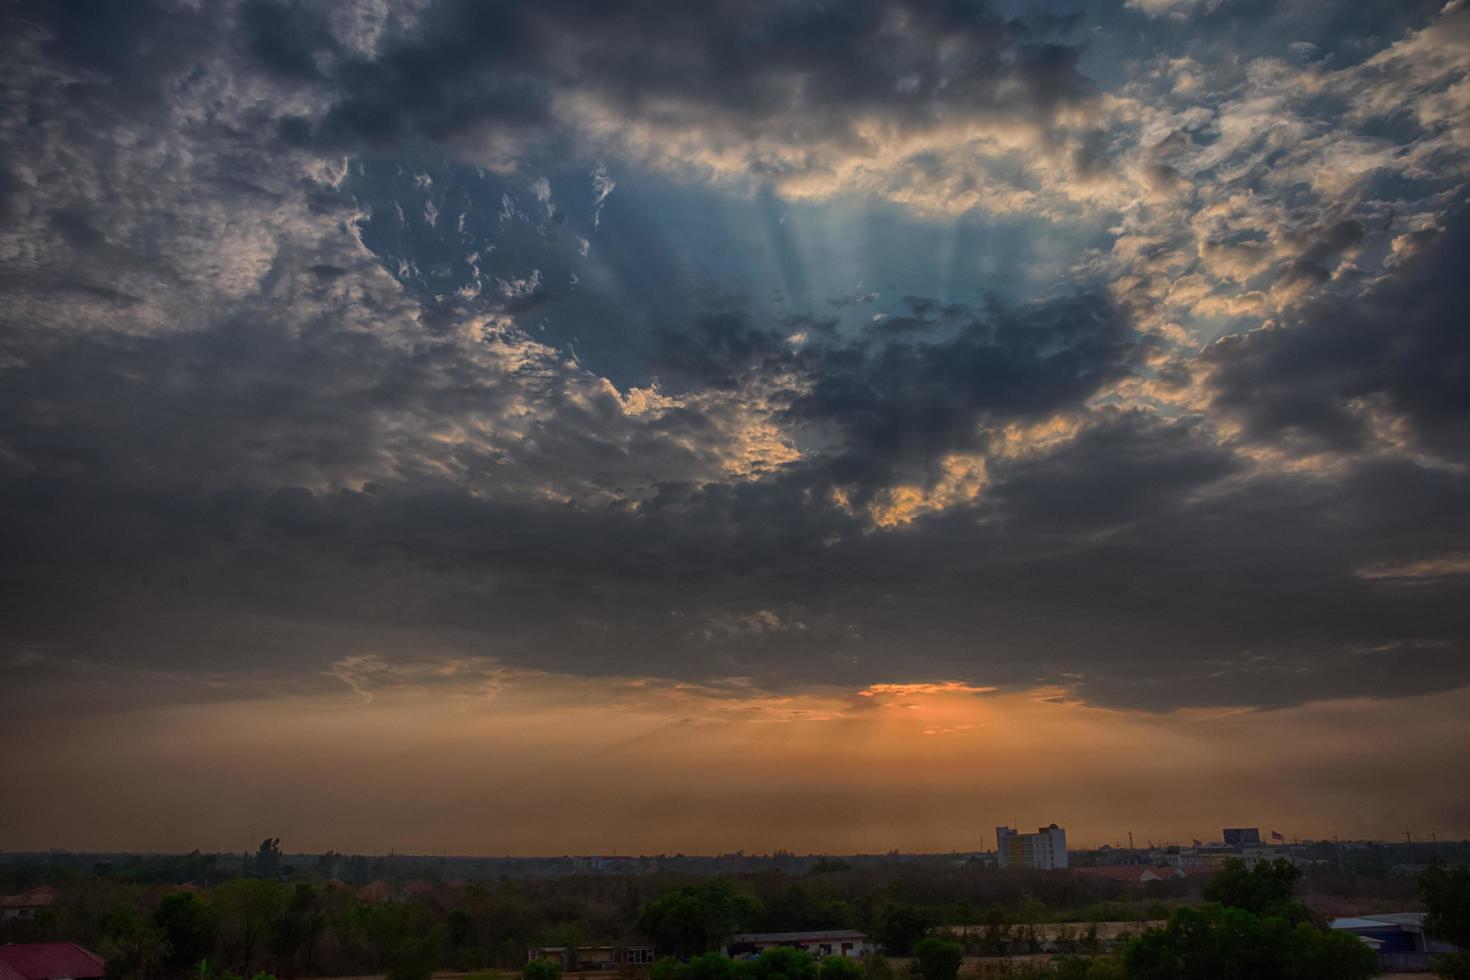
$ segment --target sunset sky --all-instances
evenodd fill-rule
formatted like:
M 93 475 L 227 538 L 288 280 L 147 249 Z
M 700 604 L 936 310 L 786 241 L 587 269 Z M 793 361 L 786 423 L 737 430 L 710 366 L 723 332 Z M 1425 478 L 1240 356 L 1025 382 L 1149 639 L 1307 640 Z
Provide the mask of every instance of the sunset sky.
M 348 1 L 132 1 L 0 4 L 0 849 L 241 850 L 278 835 L 285 849 L 516 854 L 985 849 L 997 824 L 1062 824 L 1077 844 L 1216 836 L 1223 826 L 1261 826 L 1299 837 L 1470 833 L 1470 0 L 938 0 Z

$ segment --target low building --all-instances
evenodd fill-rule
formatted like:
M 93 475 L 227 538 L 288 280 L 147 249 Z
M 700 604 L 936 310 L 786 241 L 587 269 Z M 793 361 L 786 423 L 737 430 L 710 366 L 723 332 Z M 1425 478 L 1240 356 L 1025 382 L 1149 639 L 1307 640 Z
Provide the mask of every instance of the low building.
M 0 896 L 0 921 L 31 918 L 44 909 L 55 905 L 60 899 L 59 891 L 48 885 L 43 885 L 15 895 Z
M 0 947 L 0 980 L 100 980 L 106 975 L 105 964 L 101 957 L 74 943 L 68 942 L 8 944 Z
M 1068 867 L 1065 831 L 1054 823 L 1046 827 L 1041 827 L 1036 834 L 1022 834 L 1009 827 L 1003 826 L 996 828 L 997 852 L 1000 868 L 1027 868 L 1041 870 L 1064 869 Z
M 572 872 L 578 874 L 636 875 L 655 873 L 658 869 L 658 860 L 652 857 L 604 856 L 581 856 L 572 858 Z
M 558 963 L 564 971 L 570 972 L 611 970 L 621 966 L 641 966 L 650 965 L 656 960 L 656 948 L 651 945 L 625 945 L 608 944 L 571 947 L 533 947 L 528 954 L 528 961 L 546 959 Z
M 1431 954 L 1457 951 L 1456 946 L 1434 940 L 1424 932 L 1425 913 L 1407 912 L 1340 918 L 1332 920 L 1330 928 L 1352 933 L 1378 953 L 1381 965 L 1385 971 L 1422 971 L 1428 969 Z
M 1245 847 L 1240 849 L 1238 857 L 1248 868 L 1253 869 L 1260 863 L 1283 860 L 1294 865 L 1298 862 L 1290 848 L 1263 846 Z
M 818 959 L 830 956 L 849 958 L 861 957 L 873 951 L 864 933 L 853 930 L 820 930 L 801 932 L 736 934 L 722 948 L 726 955 L 735 958 L 751 958 L 768 949 L 783 947 L 801 948 Z

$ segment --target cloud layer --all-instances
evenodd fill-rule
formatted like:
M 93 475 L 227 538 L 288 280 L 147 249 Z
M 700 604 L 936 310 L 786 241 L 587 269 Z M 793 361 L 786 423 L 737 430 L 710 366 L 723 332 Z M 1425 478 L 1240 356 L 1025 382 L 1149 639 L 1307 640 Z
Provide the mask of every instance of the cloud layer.
M 911 683 L 1047 692 L 1101 709 L 1158 712 L 1442 694 L 1470 683 L 1470 394 L 1464 267 L 1470 259 L 1470 12 L 1463 3 L 1342 17 L 1333 34 L 1278 13 L 1254 28 L 1243 3 L 1138 3 L 1092 18 L 1065 5 L 1019 20 L 986 3 L 882 4 L 292 4 L 13 5 L 4 12 L 0 133 L 0 672 L 15 717 L 72 708 L 135 711 L 278 696 L 362 698 L 409 679 L 447 697 L 487 698 L 540 675 L 729 690 L 748 700 Z

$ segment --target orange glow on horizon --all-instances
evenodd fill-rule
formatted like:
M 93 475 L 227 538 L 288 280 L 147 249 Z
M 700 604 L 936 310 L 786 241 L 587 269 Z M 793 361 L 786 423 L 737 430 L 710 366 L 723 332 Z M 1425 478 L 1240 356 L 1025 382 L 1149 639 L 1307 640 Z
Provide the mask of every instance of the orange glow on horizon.
M 726 687 L 621 678 L 597 679 L 474 669 L 462 664 L 375 677 L 365 699 L 363 677 L 343 695 L 260 697 L 110 718 L 58 723 L 40 748 L 14 766 L 47 804 L 12 820 L 9 846 L 142 847 L 164 850 L 238 846 L 251 827 L 265 827 L 300 849 L 469 853 L 716 852 L 739 849 L 823 852 L 976 850 L 984 848 L 996 823 L 1061 823 L 1078 844 L 1119 840 L 1131 829 L 1155 839 L 1187 840 L 1226 825 L 1268 823 L 1305 835 L 1387 834 L 1406 818 L 1434 824 L 1447 834 L 1470 829 L 1450 799 L 1427 799 L 1410 818 L 1393 787 L 1410 787 L 1434 767 L 1445 786 L 1470 772 L 1443 773 L 1444 759 L 1430 763 L 1415 746 L 1451 739 L 1470 702 L 1470 690 L 1396 702 L 1340 701 L 1276 711 L 1188 710 L 1154 714 L 1086 706 L 1055 690 L 1007 691 L 955 682 L 884 683 L 853 691 L 762 692 L 742 682 Z M 112 801 L 105 830 L 79 804 L 78 787 Z M 1363 783 L 1377 781 L 1382 810 L 1362 811 Z

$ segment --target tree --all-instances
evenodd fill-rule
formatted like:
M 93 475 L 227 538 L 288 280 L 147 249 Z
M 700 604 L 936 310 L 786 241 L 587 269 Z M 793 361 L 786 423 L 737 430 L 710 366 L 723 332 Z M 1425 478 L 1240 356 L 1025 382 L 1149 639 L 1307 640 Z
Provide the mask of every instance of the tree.
M 1443 980 L 1470 980 L 1470 954 L 1464 953 L 1435 954 L 1431 959 L 1431 971 Z
M 863 965 L 864 980 L 893 980 L 893 971 L 887 959 L 883 956 L 875 953 L 867 956 Z
M 1321 929 L 1307 923 L 1294 924 L 1279 916 L 1260 916 L 1238 907 L 1212 905 L 1177 909 L 1163 929 L 1152 929 L 1128 943 L 1123 957 L 1129 980 L 1300 980 L 1366 980 L 1379 972 L 1377 955 L 1350 933 Z
M 650 974 L 652 980 L 736 980 L 738 972 L 735 962 L 722 953 L 712 952 L 693 957 L 686 962 L 682 962 L 672 957 L 665 957 L 655 963 Z
M 1294 902 L 1294 888 L 1302 873 L 1296 866 L 1286 860 L 1262 861 L 1249 870 L 1239 859 L 1228 859 L 1214 879 L 1204 887 L 1203 896 L 1206 900 L 1260 915 L 1267 914 L 1275 915 L 1295 921 L 1305 919 L 1305 911 Z
M 285 887 L 273 879 L 236 878 L 213 888 L 212 896 L 219 915 L 220 935 L 226 954 L 232 962 L 241 964 L 241 974 L 249 974 L 256 957 L 272 940 L 286 904 Z
M 103 925 L 101 951 L 106 961 L 107 977 L 111 980 L 145 980 L 153 975 L 164 960 L 167 949 L 163 930 L 141 915 L 133 906 L 121 906 L 108 916 Z
M 526 963 L 522 970 L 522 980 L 560 980 L 562 972 L 562 966 L 554 960 L 543 958 L 535 958 Z
M 320 892 L 311 884 L 301 883 L 296 885 L 290 900 L 281 917 L 275 936 L 274 949 L 283 962 L 291 964 L 304 954 L 304 971 L 312 974 L 315 948 L 326 923 L 326 912 Z
M 1425 931 L 1436 939 L 1464 947 L 1470 947 L 1470 866 L 1460 866 L 1449 870 L 1437 864 L 1424 870 L 1419 877 L 1419 887 L 1428 913 L 1425 922 Z M 1470 980 L 1470 953 L 1440 954 L 1431 961 L 1436 974 L 1449 980 Z
M 278 874 L 280 867 L 281 851 L 279 838 L 266 838 L 260 843 L 254 862 L 253 869 L 256 874 L 262 877 L 273 877 Z
M 1459 866 L 1451 870 L 1436 864 L 1424 870 L 1419 877 L 1419 887 L 1428 913 L 1425 922 L 1426 931 L 1437 939 L 1465 947 L 1470 947 L 1470 866 Z
M 427 935 L 416 935 L 400 941 L 392 950 L 386 964 L 386 980 L 429 980 L 440 960 L 443 946 L 442 934 L 431 933 Z
M 811 954 L 797 947 L 782 946 L 765 949 L 755 960 L 745 963 L 743 972 L 749 980 L 818 980 L 818 964 Z
M 735 980 L 736 972 L 735 962 L 720 952 L 711 952 L 690 959 L 688 963 L 683 964 L 678 980 Z
M 470 913 L 465 908 L 455 908 L 449 914 L 446 920 L 449 940 L 452 949 L 457 950 L 467 945 L 471 938 L 473 923 Z
M 963 957 L 963 947 L 957 942 L 936 937 L 929 937 L 918 942 L 913 949 L 917 971 L 926 980 L 956 980 Z
M 437 920 L 428 907 L 418 904 L 383 903 L 359 908 L 358 920 L 386 970 L 388 980 L 426 980 L 441 961 L 446 944 L 447 932 L 443 923 Z
M 711 950 L 726 936 L 739 931 L 759 917 L 759 907 L 753 898 L 736 892 L 727 881 L 719 880 L 669 892 L 646 904 L 639 914 L 638 929 L 656 942 L 660 948 L 677 955 L 692 956 Z
M 213 954 L 218 936 L 218 924 L 215 911 L 192 893 L 180 891 L 167 895 L 163 898 L 154 914 L 154 922 L 163 931 L 168 949 L 163 965 L 168 972 L 176 974 L 187 973 Z
M 933 923 L 930 917 L 923 909 L 910 904 L 894 902 L 885 908 L 876 937 L 883 948 L 889 955 L 902 956 L 909 955 L 916 943 L 923 939 Z
M 864 972 L 858 962 L 848 957 L 832 955 L 822 959 L 819 970 L 819 980 L 863 980 Z

